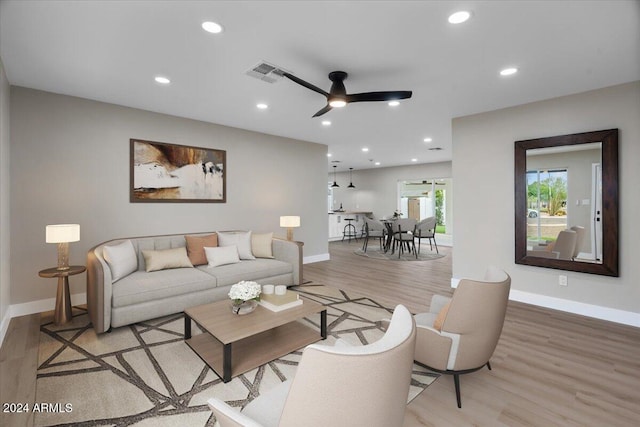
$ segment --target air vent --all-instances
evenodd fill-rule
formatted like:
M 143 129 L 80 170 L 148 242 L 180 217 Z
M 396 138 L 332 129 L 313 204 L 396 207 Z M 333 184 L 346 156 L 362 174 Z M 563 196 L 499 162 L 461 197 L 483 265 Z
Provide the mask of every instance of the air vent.
M 432 147 L 434 148 L 429 148 L 430 151 L 439 151 L 443 149 L 440 147 Z
M 269 83 L 274 83 L 281 79 L 283 75 L 287 71 L 273 64 L 271 64 L 265 61 L 262 61 L 247 71 L 246 72 L 247 75 Z
M 339 160 L 332 160 L 331 163 L 341 163 L 341 161 Z

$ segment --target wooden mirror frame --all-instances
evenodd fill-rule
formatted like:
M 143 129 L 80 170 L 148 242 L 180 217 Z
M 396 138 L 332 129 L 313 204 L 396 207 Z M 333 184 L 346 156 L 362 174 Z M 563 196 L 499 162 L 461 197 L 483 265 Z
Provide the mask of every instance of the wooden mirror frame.
M 605 130 L 520 141 L 515 141 L 515 263 L 520 264 L 609 276 L 619 277 L 618 235 L 618 129 Z M 602 145 L 602 232 L 603 238 L 602 247 L 602 263 L 600 264 L 568 260 L 551 259 L 527 255 L 527 185 L 526 181 L 527 163 L 526 151 L 532 149 L 593 143 L 599 141 Z

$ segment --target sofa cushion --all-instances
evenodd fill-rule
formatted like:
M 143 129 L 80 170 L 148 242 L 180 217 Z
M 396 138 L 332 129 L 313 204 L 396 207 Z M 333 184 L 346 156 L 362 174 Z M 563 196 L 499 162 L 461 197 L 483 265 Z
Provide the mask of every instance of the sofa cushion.
M 216 277 L 204 273 L 196 268 L 181 268 L 150 272 L 136 271 L 113 284 L 112 307 L 121 307 L 186 294 L 216 287 L 217 281 Z
M 217 281 L 217 286 L 225 286 L 234 284 L 243 280 L 248 281 L 261 281 L 258 279 L 262 279 L 281 275 L 293 273 L 293 268 L 292 264 L 273 259 L 256 259 L 252 260 L 242 261 L 238 263 L 225 265 L 214 268 L 210 268 L 202 266 L 196 268 L 215 277 Z
M 218 247 L 218 241 L 217 234 L 214 233 L 206 236 L 185 236 L 188 257 L 194 266 L 207 264 L 207 259 L 205 254 L 204 247 Z
M 269 233 L 265 233 L 261 234 L 253 233 L 251 235 L 251 248 L 253 255 L 257 258 L 273 258 L 272 247 L 273 232 Z
M 218 267 L 218 266 L 240 262 L 237 248 L 234 244 L 233 246 L 215 247 L 205 247 L 204 249 L 208 263 L 208 267 L 211 268 Z
M 118 244 L 112 245 L 104 246 L 103 251 L 103 257 L 110 267 L 113 283 L 133 272 L 138 268 L 138 262 L 136 253 L 132 243 L 129 239 Z
M 240 259 L 245 260 L 252 260 L 256 257 L 252 254 L 251 247 L 251 231 L 246 232 L 218 232 L 218 245 L 222 247 L 227 246 L 237 246 Z
M 173 268 L 193 267 L 193 266 L 187 255 L 186 248 L 182 247 L 180 248 L 168 249 L 156 251 L 148 250 L 143 250 L 142 253 L 144 258 L 145 258 L 146 272 L 150 272 L 155 271 Z

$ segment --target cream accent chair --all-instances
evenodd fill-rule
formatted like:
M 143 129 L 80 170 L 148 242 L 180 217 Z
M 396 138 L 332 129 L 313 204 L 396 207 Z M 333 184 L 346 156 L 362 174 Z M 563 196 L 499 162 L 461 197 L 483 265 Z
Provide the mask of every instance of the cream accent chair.
M 307 346 L 304 350 L 294 378 L 261 395 L 246 406 L 241 413 L 220 400 L 212 397 L 208 403 L 222 427 L 238 426 L 253 427 L 348 427 L 357 426 L 378 427 L 401 426 L 403 422 L 411 379 L 416 337 L 415 323 L 412 316 L 404 306 L 398 305 L 395 309 L 389 326 L 384 336 L 372 344 L 361 346 L 351 346 L 343 340 L 338 340 L 334 346 L 315 344 Z
M 527 251 L 527 255 L 531 256 L 567 260 L 573 260 L 577 245 L 578 233 L 574 230 L 563 230 L 559 232 L 555 242 L 549 245 L 534 246 L 532 251 Z
M 433 296 L 429 312 L 415 315 L 417 334 L 415 361 L 431 370 L 441 373 L 453 375 L 458 408 L 461 408 L 459 375 L 474 372 L 486 366 L 491 369 L 489 361 L 497 345 L 502 329 L 506 312 L 511 280 L 507 273 L 495 267 L 489 267 L 486 272 L 484 281 L 461 279 L 451 299 L 437 294 Z
M 576 232 L 576 239 L 575 246 L 572 259 L 576 258 L 580 252 L 585 235 L 585 228 L 582 226 L 573 226 L 569 229 L 575 232 Z

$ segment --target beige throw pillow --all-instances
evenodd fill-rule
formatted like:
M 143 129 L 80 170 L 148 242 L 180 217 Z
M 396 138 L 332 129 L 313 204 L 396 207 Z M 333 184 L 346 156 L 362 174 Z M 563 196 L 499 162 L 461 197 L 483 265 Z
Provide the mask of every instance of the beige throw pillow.
M 254 256 L 258 258 L 273 258 L 272 247 L 272 243 L 273 233 L 256 234 L 252 233 L 251 238 L 251 249 Z
M 187 252 L 189 259 L 194 266 L 207 264 L 207 260 L 204 247 L 218 247 L 218 242 L 217 233 L 205 236 L 185 236 Z
M 173 268 L 193 267 L 193 266 L 187 255 L 186 247 L 163 250 L 143 250 L 142 253 L 145 260 L 146 272 L 150 272 L 155 271 Z

